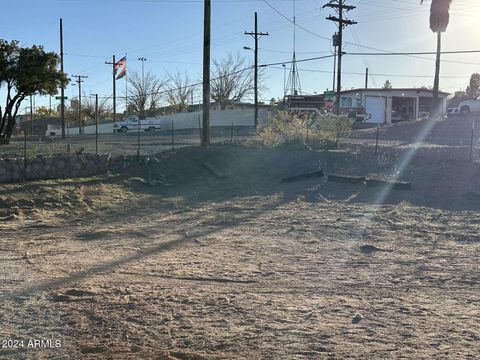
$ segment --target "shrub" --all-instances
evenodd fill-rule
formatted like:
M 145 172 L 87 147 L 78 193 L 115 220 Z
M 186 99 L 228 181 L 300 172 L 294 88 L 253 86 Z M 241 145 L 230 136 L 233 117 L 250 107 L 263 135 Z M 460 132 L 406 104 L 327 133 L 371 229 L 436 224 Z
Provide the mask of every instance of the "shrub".
M 316 145 L 320 147 L 328 147 L 333 146 L 338 147 L 339 140 L 349 135 L 351 131 L 351 122 L 347 116 L 330 114 L 321 115 L 313 117 L 309 115 L 305 116 L 300 116 L 296 114 L 290 114 L 284 111 L 281 111 L 270 117 L 266 126 L 262 127 L 259 133 L 260 140 L 264 145 L 272 147 L 307 144 L 311 146 Z

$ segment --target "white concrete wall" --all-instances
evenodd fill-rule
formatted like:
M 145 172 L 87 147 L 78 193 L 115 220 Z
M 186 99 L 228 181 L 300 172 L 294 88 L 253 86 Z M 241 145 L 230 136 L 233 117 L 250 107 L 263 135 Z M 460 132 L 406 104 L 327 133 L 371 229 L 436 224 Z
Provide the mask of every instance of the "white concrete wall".
M 211 127 L 227 127 L 232 125 L 237 126 L 254 126 L 254 110 L 213 110 L 210 114 Z M 160 123 L 163 130 L 171 130 L 173 121 L 175 130 L 191 129 L 199 129 L 199 117 L 200 119 L 200 125 L 202 121 L 202 112 L 191 112 L 159 117 Z M 113 124 L 111 123 L 99 124 L 99 133 L 113 133 Z M 268 111 L 261 109 L 259 112 L 259 124 L 265 124 L 268 117 Z M 95 125 L 88 125 L 83 128 L 83 134 L 95 134 Z M 79 132 L 78 127 L 74 127 L 66 129 L 67 135 L 77 135 Z M 60 128 L 46 130 L 47 131 L 46 135 L 49 136 L 51 132 L 55 132 L 56 136 L 62 133 Z

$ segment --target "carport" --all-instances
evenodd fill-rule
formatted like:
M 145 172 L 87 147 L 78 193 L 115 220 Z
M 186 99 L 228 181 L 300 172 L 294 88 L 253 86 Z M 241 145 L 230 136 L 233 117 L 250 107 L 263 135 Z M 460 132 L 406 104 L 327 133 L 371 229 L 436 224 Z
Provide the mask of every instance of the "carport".
M 417 101 L 416 97 L 392 96 L 392 106 L 391 119 L 392 123 L 404 121 L 411 121 L 417 119 L 416 110 L 416 101 Z
M 406 88 L 401 88 L 397 89 L 354 89 L 341 92 L 341 100 L 340 107 L 341 113 L 349 114 L 354 109 L 362 109 L 366 115 L 365 122 L 370 123 L 386 123 L 390 124 L 394 122 L 405 121 L 412 121 L 429 115 L 433 96 L 433 91 L 428 89 Z M 443 92 L 439 92 L 439 96 L 442 103 L 442 115 L 446 114 L 447 101 L 448 93 Z

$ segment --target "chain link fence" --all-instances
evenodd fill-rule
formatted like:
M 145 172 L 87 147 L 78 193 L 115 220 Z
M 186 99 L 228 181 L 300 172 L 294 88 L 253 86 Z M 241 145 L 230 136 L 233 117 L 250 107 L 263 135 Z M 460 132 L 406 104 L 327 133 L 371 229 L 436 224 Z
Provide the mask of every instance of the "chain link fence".
M 131 155 L 150 156 L 161 152 L 175 150 L 189 146 L 199 146 L 201 142 L 201 128 L 195 129 L 184 129 L 178 130 L 172 129 L 156 131 L 141 131 L 131 130 L 127 132 L 118 132 L 91 134 L 78 134 L 78 127 L 72 130 L 67 128 L 65 140 L 60 134 L 50 135 L 45 131 L 42 135 L 40 129 L 32 134 L 31 127 L 26 127 L 26 133 L 21 129 L 11 138 L 9 143 L 0 145 L 0 158 L 15 158 L 24 157 L 31 158 L 39 156 L 50 156 L 72 154 L 95 154 L 116 156 L 121 155 L 127 156 Z M 211 143 L 234 143 L 243 142 L 256 135 L 254 127 L 232 125 L 227 127 L 211 127 Z

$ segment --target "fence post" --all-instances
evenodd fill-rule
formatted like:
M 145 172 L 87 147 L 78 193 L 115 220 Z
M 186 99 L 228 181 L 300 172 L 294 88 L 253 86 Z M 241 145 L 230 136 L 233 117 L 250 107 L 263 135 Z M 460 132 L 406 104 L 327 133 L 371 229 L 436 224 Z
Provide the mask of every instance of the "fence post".
M 200 140 L 200 144 L 202 141 L 202 132 L 201 121 L 200 114 L 198 114 L 198 120 L 199 128 Z
M 309 122 L 310 124 L 309 119 L 307 116 L 306 129 L 306 144 L 309 145 Z
M 27 164 L 27 135 L 26 124 L 26 120 L 24 123 L 24 150 L 24 181 L 25 181 L 27 176 L 26 172 Z
M 141 124 L 141 120 L 139 115 L 137 126 L 137 156 L 138 162 L 140 159 L 140 138 Z
M 473 150 L 474 140 L 475 122 L 475 118 L 472 118 L 471 138 L 470 151 L 470 162 L 473 162 Z
M 172 118 L 171 127 L 171 141 L 172 151 L 176 150 L 175 149 L 174 136 L 174 121 Z
M 98 146 L 98 139 L 99 135 L 98 130 L 99 125 L 98 110 L 98 94 L 95 94 L 95 139 L 96 153 L 97 157 L 99 153 Z

